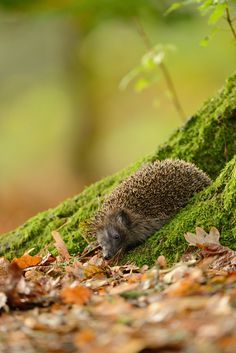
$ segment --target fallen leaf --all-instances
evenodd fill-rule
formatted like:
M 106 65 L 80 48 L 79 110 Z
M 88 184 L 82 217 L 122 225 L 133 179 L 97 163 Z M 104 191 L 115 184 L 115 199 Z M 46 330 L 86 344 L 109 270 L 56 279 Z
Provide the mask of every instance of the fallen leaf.
M 92 309 L 94 314 L 98 315 L 99 317 L 103 317 L 110 318 L 112 321 L 113 319 L 117 320 L 117 316 L 127 315 L 132 309 L 132 305 L 122 297 L 120 296 L 113 296 L 112 301 L 107 297 L 106 297 Z
M 62 238 L 59 232 L 57 231 L 52 231 L 51 233 L 55 241 L 55 245 L 59 253 L 62 257 L 64 259 L 67 261 L 69 261 L 71 257 L 65 244 L 65 243 Z
M 7 297 L 5 293 L 1 292 L 0 293 L 0 309 L 4 307 L 6 305 L 7 301 Z
M 165 292 L 166 293 L 171 297 L 186 296 L 190 295 L 194 293 L 198 292 L 199 288 L 200 288 L 200 284 L 196 282 L 191 278 L 183 278 L 183 279 L 179 281 L 172 284 Z
M 90 329 L 89 328 L 85 328 L 77 334 L 76 335 L 74 339 L 75 344 L 78 346 L 85 345 L 93 341 L 94 341 L 95 337 L 95 333 Z
M 84 286 L 78 285 L 74 287 L 64 287 L 61 291 L 60 295 L 63 302 L 67 304 L 77 304 L 82 305 L 86 303 L 90 298 L 92 294 L 92 291 L 88 288 Z
M 163 269 L 167 267 L 167 263 L 165 257 L 162 255 L 158 257 L 156 262 L 157 266 L 158 264 L 160 268 Z
M 40 256 L 23 255 L 22 257 L 13 259 L 12 263 L 16 263 L 17 264 L 19 268 L 23 269 L 27 269 L 26 268 L 38 265 L 42 259 Z
M 88 266 L 84 268 L 84 274 L 86 277 L 87 278 L 104 278 L 105 275 L 104 270 L 104 269 L 100 267 L 95 265 L 89 264 Z
M 113 288 L 111 288 L 108 290 L 109 294 L 114 295 L 121 294 L 128 291 L 132 291 L 136 289 L 138 287 L 139 283 L 135 282 L 137 283 L 123 283 Z
M 224 336 L 226 337 L 221 337 L 218 343 L 219 343 L 220 352 L 221 351 L 226 351 L 231 352 L 235 351 L 236 343 L 236 336 Z
M 208 298 L 200 295 L 192 297 L 184 296 L 175 297 L 175 296 L 162 299 L 162 300 L 151 303 L 147 309 L 146 314 L 146 320 L 149 322 L 160 322 L 172 317 L 176 316 L 176 314 L 180 314 L 185 313 L 188 311 L 194 311 L 202 309 L 205 311 L 208 303 Z
M 7 261 L 4 257 L 0 257 L 0 286 L 4 286 L 5 283 L 8 276 L 8 274 L 9 264 L 10 264 L 8 260 Z
M 34 281 L 34 282 L 39 280 L 45 278 L 45 274 L 42 272 L 38 271 L 35 269 L 31 270 L 30 270 L 25 273 L 25 277 L 28 281 L 31 280 L 29 281 Z
M 170 284 L 180 280 L 181 279 L 187 274 L 190 272 L 190 268 L 185 264 L 180 264 L 182 265 L 176 265 L 176 267 L 169 272 L 163 276 L 163 281 L 168 284 Z
M 192 245 L 196 245 L 202 244 L 202 245 L 207 243 L 212 244 L 220 244 L 219 242 L 220 234 L 216 227 L 212 227 L 210 230 L 209 234 L 204 231 L 205 230 L 197 226 L 196 230 L 196 234 L 192 234 L 194 233 L 187 232 L 184 236 L 187 242 L 188 242 Z
M 209 267 L 212 269 L 218 269 L 222 271 L 233 272 L 236 270 L 236 252 L 229 248 L 221 245 L 209 244 L 208 243 L 204 249 L 203 248 L 202 254 L 204 257 L 208 256 L 212 256 L 214 260 L 210 263 Z
M 213 243 L 213 242 L 217 244 L 219 244 L 220 235 L 219 230 L 215 227 L 211 227 L 208 237 L 208 241 L 209 243 Z
M 220 235 L 219 231 L 214 227 L 211 228 L 208 235 L 202 228 L 196 227 L 196 234 L 188 233 L 184 235 L 186 240 L 191 244 L 196 246 L 202 249 L 202 256 L 205 257 L 210 258 L 210 261 L 208 261 L 208 267 L 212 269 L 230 272 L 236 270 L 236 252 L 231 249 L 227 247 L 222 246 L 219 241 Z

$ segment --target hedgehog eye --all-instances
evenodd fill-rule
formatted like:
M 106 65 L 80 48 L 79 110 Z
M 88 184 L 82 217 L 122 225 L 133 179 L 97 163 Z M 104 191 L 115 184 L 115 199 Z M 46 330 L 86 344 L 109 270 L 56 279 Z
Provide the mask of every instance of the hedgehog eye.
M 119 238 L 120 240 L 120 235 L 117 233 L 116 233 L 112 235 L 113 238 L 118 240 Z

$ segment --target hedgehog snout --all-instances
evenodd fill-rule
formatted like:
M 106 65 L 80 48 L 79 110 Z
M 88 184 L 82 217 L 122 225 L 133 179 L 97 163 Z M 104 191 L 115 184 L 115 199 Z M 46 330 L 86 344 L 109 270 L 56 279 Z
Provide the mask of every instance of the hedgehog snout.
M 116 253 L 118 249 L 115 248 L 117 247 L 114 247 L 112 243 L 107 243 L 102 245 L 102 250 L 103 258 L 107 260 L 112 258 Z
M 106 231 L 104 229 L 102 232 L 98 232 L 97 237 L 98 242 L 102 249 L 103 258 L 107 260 L 113 257 L 114 254 L 113 253 L 112 244 L 110 240 Z
M 107 250 L 103 250 L 103 258 L 106 260 L 108 260 L 112 258 L 112 256 Z

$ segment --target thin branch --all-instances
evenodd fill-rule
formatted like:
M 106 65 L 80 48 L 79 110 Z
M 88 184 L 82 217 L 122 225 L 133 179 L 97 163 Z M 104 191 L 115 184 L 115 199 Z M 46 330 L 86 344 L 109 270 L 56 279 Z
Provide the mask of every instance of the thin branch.
M 166 82 L 168 89 L 171 94 L 171 99 L 174 106 L 179 116 L 182 121 L 185 121 L 186 117 L 178 97 L 172 78 L 166 65 L 162 62 L 158 64 Z M 135 18 L 136 27 L 139 34 L 143 41 L 145 46 L 148 51 L 152 51 L 153 46 L 150 40 L 141 23 L 138 18 Z
M 159 65 L 167 84 L 168 88 L 171 93 L 171 98 L 176 110 L 178 113 L 182 121 L 185 121 L 186 119 L 185 114 L 180 103 L 175 87 L 172 79 L 168 69 L 167 68 L 167 67 L 162 61 Z
M 151 51 L 153 46 L 150 40 L 141 23 L 139 19 L 137 17 L 135 18 L 134 19 L 136 26 L 138 32 L 143 41 L 145 46 L 147 50 L 147 51 Z
M 226 20 L 229 26 L 235 41 L 236 41 L 236 32 L 233 26 L 233 20 L 231 18 L 230 12 L 228 6 L 226 9 Z

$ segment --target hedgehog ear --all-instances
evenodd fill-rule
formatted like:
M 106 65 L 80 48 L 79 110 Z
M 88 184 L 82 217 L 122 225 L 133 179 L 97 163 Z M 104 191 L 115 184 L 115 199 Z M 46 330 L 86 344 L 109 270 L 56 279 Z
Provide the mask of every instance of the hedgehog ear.
M 131 220 L 129 215 L 128 212 L 123 209 L 121 209 L 117 214 L 116 218 L 118 223 L 120 223 L 122 225 L 127 227 L 128 228 L 129 228 L 131 224 Z

